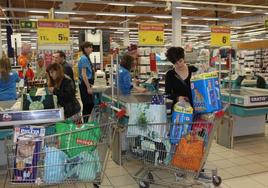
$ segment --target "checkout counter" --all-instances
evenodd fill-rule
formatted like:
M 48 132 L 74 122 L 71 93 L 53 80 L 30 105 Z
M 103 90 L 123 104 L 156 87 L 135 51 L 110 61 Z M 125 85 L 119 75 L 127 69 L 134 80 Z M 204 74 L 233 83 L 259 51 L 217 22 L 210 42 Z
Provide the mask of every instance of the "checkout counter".
M 251 88 L 247 87 L 242 87 L 239 89 L 232 89 L 230 94 L 229 89 L 222 89 L 221 94 L 223 103 L 231 103 L 231 106 L 229 107 L 230 117 L 228 118 L 224 118 L 222 123 L 226 125 L 220 126 L 220 130 L 218 130 L 218 136 L 217 140 L 219 144 L 223 145 L 229 148 L 232 148 L 234 139 L 243 136 L 257 136 L 255 135 L 264 136 L 265 134 L 266 116 L 268 113 L 268 89 Z

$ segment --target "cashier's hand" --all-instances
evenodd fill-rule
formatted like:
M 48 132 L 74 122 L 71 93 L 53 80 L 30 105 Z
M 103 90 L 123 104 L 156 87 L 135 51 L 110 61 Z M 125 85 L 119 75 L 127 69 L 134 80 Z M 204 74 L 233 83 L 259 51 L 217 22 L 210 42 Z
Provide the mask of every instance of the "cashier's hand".
M 93 89 L 91 88 L 87 88 L 87 93 L 91 95 L 93 94 Z

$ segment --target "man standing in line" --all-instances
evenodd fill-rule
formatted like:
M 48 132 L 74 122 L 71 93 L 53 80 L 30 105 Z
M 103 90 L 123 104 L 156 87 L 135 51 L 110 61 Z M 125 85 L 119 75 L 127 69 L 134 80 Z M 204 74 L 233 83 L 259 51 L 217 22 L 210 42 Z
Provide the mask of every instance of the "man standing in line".
M 74 84 L 75 87 L 75 85 L 74 76 L 72 67 L 71 66 L 71 65 L 66 62 L 66 56 L 64 52 L 62 51 L 58 51 L 54 53 L 53 56 L 53 62 L 58 63 L 62 65 L 64 70 L 64 74 L 65 74 L 71 78 Z

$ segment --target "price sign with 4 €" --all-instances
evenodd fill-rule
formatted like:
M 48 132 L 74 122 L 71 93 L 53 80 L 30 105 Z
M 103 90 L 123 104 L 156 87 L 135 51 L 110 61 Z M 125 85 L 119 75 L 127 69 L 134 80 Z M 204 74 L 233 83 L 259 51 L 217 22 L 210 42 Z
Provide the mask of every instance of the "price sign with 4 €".
M 69 41 L 70 32 L 69 25 L 70 24 L 69 20 L 59 20 L 41 19 L 43 20 L 38 20 L 38 25 L 37 23 L 38 28 L 38 32 L 37 30 L 38 36 L 38 45 L 57 44 L 67 44 L 71 43 Z
M 139 45 L 144 46 L 160 46 L 164 44 L 164 24 L 158 24 L 146 23 L 142 23 L 140 24 L 139 25 Z
M 224 26 L 212 26 L 211 29 L 211 46 L 230 46 L 231 44 L 230 40 L 231 36 L 230 31 L 230 27 Z

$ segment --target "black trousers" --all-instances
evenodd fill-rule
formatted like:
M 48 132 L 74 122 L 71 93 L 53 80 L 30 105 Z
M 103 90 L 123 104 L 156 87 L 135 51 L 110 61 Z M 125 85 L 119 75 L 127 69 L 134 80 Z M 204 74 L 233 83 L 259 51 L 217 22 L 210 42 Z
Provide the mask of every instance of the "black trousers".
M 86 85 L 85 85 L 84 81 L 81 81 L 81 84 L 79 84 L 80 94 L 82 102 L 83 107 L 82 114 L 82 115 L 86 117 L 83 118 L 84 122 L 84 123 L 88 122 L 88 118 L 91 113 L 94 106 L 94 99 L 92 94 L 88 94 Z

